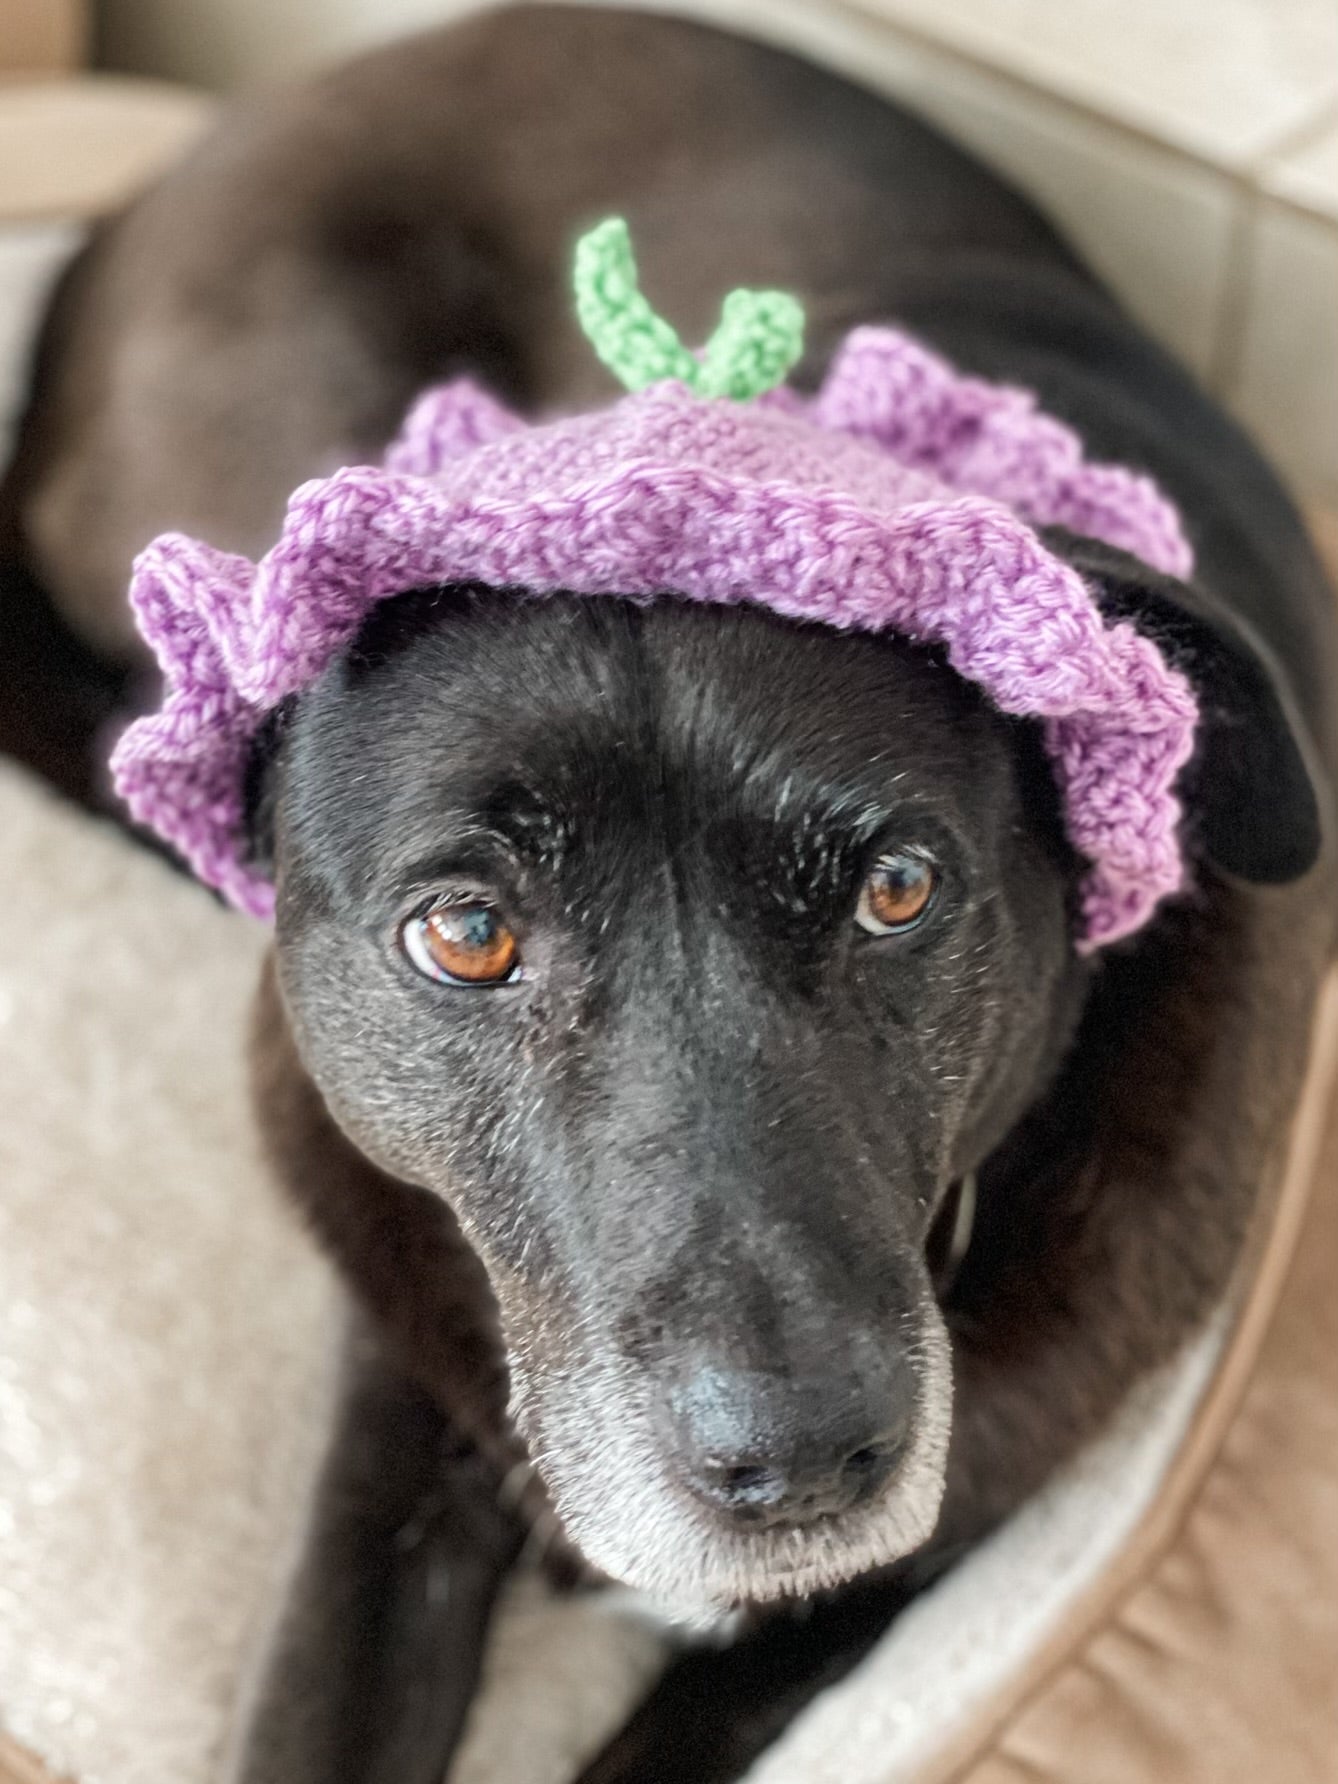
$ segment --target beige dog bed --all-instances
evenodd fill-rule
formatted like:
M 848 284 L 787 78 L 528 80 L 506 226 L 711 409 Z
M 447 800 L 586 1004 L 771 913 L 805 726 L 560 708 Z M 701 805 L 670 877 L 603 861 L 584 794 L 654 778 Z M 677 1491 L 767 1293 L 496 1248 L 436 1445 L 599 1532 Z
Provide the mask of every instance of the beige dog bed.
M 62 806 L 13 768 L 0 770 L 0 1426 L 0 1784 L 202 1784 L 214 1777 L 228 1719 L 319 1455 L 339 1290 L 268 1184 L 252 1131 L 242 1082 L 243 1028 L 264 937 L 110 829 Z M 1334 1784 L 1338 1763 L 1338 1124 L 1329 1121 L 1338 1052 L 1338 989 L 1320 1010 L 1310 1082 L 1246 1285 L 1174 1369 L 1136 1394 L 1119 1426 L 903 1618 L 852 1677 L 820 1700 L 752 1776 L 760 1784 Z M 663 1640 L 618 1593 L 562 1604 L 529 1581 L 514 1589 L 492 1643 L 485 1688 L 452 1784 L 563 1784 L 653 1679 L 666 1654 Z M 24 342 L 33 303 L 72 234 L 59 224 L 0 243 L 0 361 Z

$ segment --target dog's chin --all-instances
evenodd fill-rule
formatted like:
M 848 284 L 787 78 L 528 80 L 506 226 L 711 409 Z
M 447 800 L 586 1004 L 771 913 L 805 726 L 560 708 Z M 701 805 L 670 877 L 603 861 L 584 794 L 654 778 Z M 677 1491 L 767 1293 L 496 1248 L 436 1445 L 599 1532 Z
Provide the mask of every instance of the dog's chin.
M 689 1624 L 715 1619 L 735 1607 L 812 1596 L 898 1562 L 928 1541 L 937 1522 L 944 1490 L 952 1400 L 950 1345 L 937 1312 L 928 1316 L 915 1353 L 920 1379 L 912 1441 L 902 1464 L 877 1498 L 845 1513 L 792 1526 L 744 1529 L 712 1513 L 672 1479 L 645 1415 L 643 1382 L 616 1358 L 592 1363 L 545 1390 L 518 1365 L 513 1369 L 514 1410 L 567 1536 L 598 1571 L 652 1600 L 663 1614 Z

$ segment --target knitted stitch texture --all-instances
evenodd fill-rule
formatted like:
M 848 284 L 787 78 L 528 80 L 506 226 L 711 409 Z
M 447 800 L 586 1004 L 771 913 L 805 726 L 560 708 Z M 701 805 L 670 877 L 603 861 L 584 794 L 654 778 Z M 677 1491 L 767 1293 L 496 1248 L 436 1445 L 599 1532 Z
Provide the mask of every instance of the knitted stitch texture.
M 673 326 L 655 313 L 638 287 L 636 265 L 626 221 L 614 216 L 591 230 L 577 243 L 574 274 L 577 317 L 600 358 L 629 390 L 638 390 L 663 379 L 674 379 L 703 395 L 745 400 L 776 388 L 802 355 L 804 316 L 798 301 L 784 292 L 735 290 L 724 299 L 721 322 L 699 357 L 683 346 Z
M 137 559 L 130 597 L 165 675 L 163 708 L 129 727 L 113 754 L 115 784 L 135 817 L 178 848 L 202 879 L 257 917 L 273 913 L 273 887 L 247 863 L 242 788 L 251 739 L 274 706 L 310 685 L 348 644 L 375 603 L 412 588 L 463 580 L 528 591 L 756 603 L 783 615 L 943 645 L 951 665 L 1005 712 L 1039 720 L 1073 845 L 1091 865 L 1082 887 L 1080 949 L 1090 950 L 1134 932 L 1184 879 L 1174 782 L 1191 753 L 1198 708 L 1187 680 L 1129 623 L 1106 624 L 1080 575 L 1041 545 L 1032 526 L 1056 523 L 1131 551 L 1162 572 L 1186 576 L 1193 560 L 1176 511 L 1147 476 L 1084 460 L 1078 438 L 1022 391 L 966 377 L 901 332 L 863 328 L 849 336 L 814 398 L 781 388 L 746 405 L 698 396 L 678 382 L 659 382 L 598 412 L 531 427 L 465 380 L 426 393 L 380 467 L 350 467 L 295 491 L 279 541 L 257 565 L 174 533 L 160 537 Z

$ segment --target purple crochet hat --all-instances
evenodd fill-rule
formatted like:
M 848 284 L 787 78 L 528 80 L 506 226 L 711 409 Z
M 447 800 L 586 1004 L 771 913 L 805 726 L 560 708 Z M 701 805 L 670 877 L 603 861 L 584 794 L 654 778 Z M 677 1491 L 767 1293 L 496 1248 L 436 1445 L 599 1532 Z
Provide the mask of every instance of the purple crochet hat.
M 901 332 L 868 328 L 849 335 L 815 397 L 778 387 L 745 403 L 702 393 L 700 377 L 660 379 L 598 412 L 531 426 L 464 379 L 427 392 L 379 467 L 350 467 L 295 491 L 279 541 L 257 564 L 174 533 L 157 538 L 136 562 L 130 600 L 166 677 L 162 709 L 129 727 L 112 757 L 116 786 L 135 817 L 180 850 L 201 878 L 254 916 L 272 915 L 274 887 L 247 862 L 243 787 L 251 740 L 276 705 L 310 685 L 351 642 L 372 606 L 407 589 L 459 581 L 544 592 L 755 603 L 779 614 L 942 645 L 952 666 L 1006 712 L 1039 720 L 1074 848 L 1090 863 L 1082 891 L 1080 948 L 1087 952 L 1134 932 L 1184 880 L 1175 782 L 1193 747 L 1197 705 L 1187 680 L 1129 623 L 1106 624 L 1084 579 L 1041 544 L 1033 527 L 1055 523 L 1130 551 L 1161 571 L 1184 577 L 1193 560 L 1176 511 L 1147 476 L 1084 460 L 1078 438 L 1022 391 L 966 377 Z

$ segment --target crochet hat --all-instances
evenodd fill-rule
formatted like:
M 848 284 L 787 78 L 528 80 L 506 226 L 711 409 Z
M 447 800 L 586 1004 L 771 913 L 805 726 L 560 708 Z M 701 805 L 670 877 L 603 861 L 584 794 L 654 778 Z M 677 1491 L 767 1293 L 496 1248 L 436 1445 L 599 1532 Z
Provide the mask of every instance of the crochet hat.
M 133 815 L 181 851 L 201 878 L 257 917 L 272 914 L 274 889 L 247 861 L 243 784 L 251 743 L 270 711 L 311 684 L 346 647 L 375 603 L 417 587 L 465 581 L 527 591 L 757 604 L 783 615 L 934 644 L 1003 711 L 1040 722 L 1073 846 L 1087 862 L 1077 943 L 1085 952 L 1134 932 L 1184 879 L 1174 782 L 1191 753 L 1198 708 L 1187 680 L 1129 623 L 1106 624 L 1084 579 L 1043 545 L 1033 528 L 1053 523 L 1126 549 L 1165 573 L 1187 575 L 1192 557 L 1175 510 L 1148 477 L 1084 459 L 1078 438 L 1023 391 L 968 377 L 894 329 L 859 328 L 846 339 L 814 397 L 779 383 L 800 352 L 802 313 L 782 293 L 733 293 L 718 332 L 701 354 L 688 353 L 638 293 L 625 227 L 613 219 L 582 240 L 577 255 L 578 313 L 597 350 L 633 392 L 597 412 L 530 425 L 465 379 L 427 392 L 379 467 L 350 467 L 295 491 L 279 541 L 257 564 L 174 533 L 159 537 L 136 562 L 130 600 L 166 678 L 162 709 L 129 727 L 113 753 L 114 782 Z

